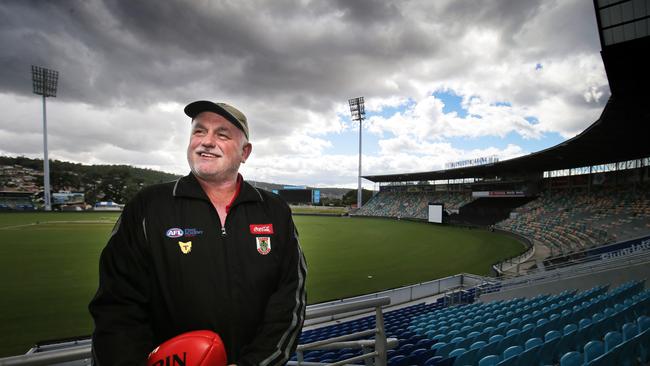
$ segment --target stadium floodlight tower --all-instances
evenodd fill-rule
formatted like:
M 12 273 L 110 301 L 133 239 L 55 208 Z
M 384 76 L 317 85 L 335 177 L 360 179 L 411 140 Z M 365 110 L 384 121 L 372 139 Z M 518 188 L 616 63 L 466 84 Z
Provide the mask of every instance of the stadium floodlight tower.
M 349 104 L 351 115 L 352 121 L 359 121 L 359 150 L 358 181 L 357 204 L 357 208 L 361 208 L 362 204 L 362 187 L 361 183 L 362 167 L 362 122 L 365 117 L 364 97 L 359 97 L 355 98 L 349 99 Z
M 32 65 L 33 93 L 42 96 L 43 112 L 43 132 L 44 154 L 44 202 L 46 211 L 51 211 L 50 183 L 49 166 L 47 138 L 46 107 L 46 97 L 56 97 L 58 78 L 58 71 L 48 69 Z

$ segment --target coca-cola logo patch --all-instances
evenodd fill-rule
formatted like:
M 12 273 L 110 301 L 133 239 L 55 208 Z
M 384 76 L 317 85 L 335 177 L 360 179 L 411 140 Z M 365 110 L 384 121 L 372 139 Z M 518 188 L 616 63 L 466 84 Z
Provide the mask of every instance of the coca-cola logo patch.
M 251 224 L 250 227 L 250 233 L 255 235 L 270 234 L 274 234 L 273 225 L 269 223 L 270 224 Z

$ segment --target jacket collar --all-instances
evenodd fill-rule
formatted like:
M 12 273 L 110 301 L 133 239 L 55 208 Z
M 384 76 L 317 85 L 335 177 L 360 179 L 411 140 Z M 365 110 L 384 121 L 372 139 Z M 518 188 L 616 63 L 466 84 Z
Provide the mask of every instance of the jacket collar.
M 209 202 L 209 199 L 192 172 L 186 176 L 182 177 L 176 181 L 173 190 L 173 197 L 181 197 L 199 199 L 204 200 Z M 247 182 L 242 179 L 240 173 L 237 178 L 241 180 L 241 187 L 238 195 L 235 197 L 234 201 L 230 203 L 230 207 L 234 207 L 240 203 L 247 202 L 262 202 L 263 199 L 259 191 Z

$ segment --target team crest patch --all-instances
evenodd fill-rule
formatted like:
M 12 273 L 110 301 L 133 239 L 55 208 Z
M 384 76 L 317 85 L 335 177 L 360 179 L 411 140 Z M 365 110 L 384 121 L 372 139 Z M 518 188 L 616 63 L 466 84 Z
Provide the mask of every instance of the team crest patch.
M 187 242 L 183 242 L 179 241 L 178 243 L 182 253 L 185 254 L 187 254 L 191 252 L 192 248 L 192 243 L 191 241 Z
M 263 255 L 267 255 L 271 250 L 271 241 L 270 237 L 256 237 L 257 251 L 261 254 Z

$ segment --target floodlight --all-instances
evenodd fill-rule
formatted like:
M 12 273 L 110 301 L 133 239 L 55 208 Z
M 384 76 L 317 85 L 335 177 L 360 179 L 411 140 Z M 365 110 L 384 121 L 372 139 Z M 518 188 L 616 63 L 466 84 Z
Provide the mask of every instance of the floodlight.
M 359 121 L 359 164 L 358 181 L 357 204 L 357 208 L 361 208 L 362 204 L 362 187 L 361 183 L 362 165 L 362 122 L 365 117 L 364 97 L 359 97 L 355 98 L 349 99 L 349 104 L 351 116 L 352 121 Z
M 58 71 L 53 70 L 32 65 L 33 93 L 42 96 L 43 110 L 43 130 L 44 152 L 44 203 L 46 212 L 51 210 L 50 184 L 49 167 L 47 140 L 46 105 L 46 97 L 56 97 L 58 78 Z

